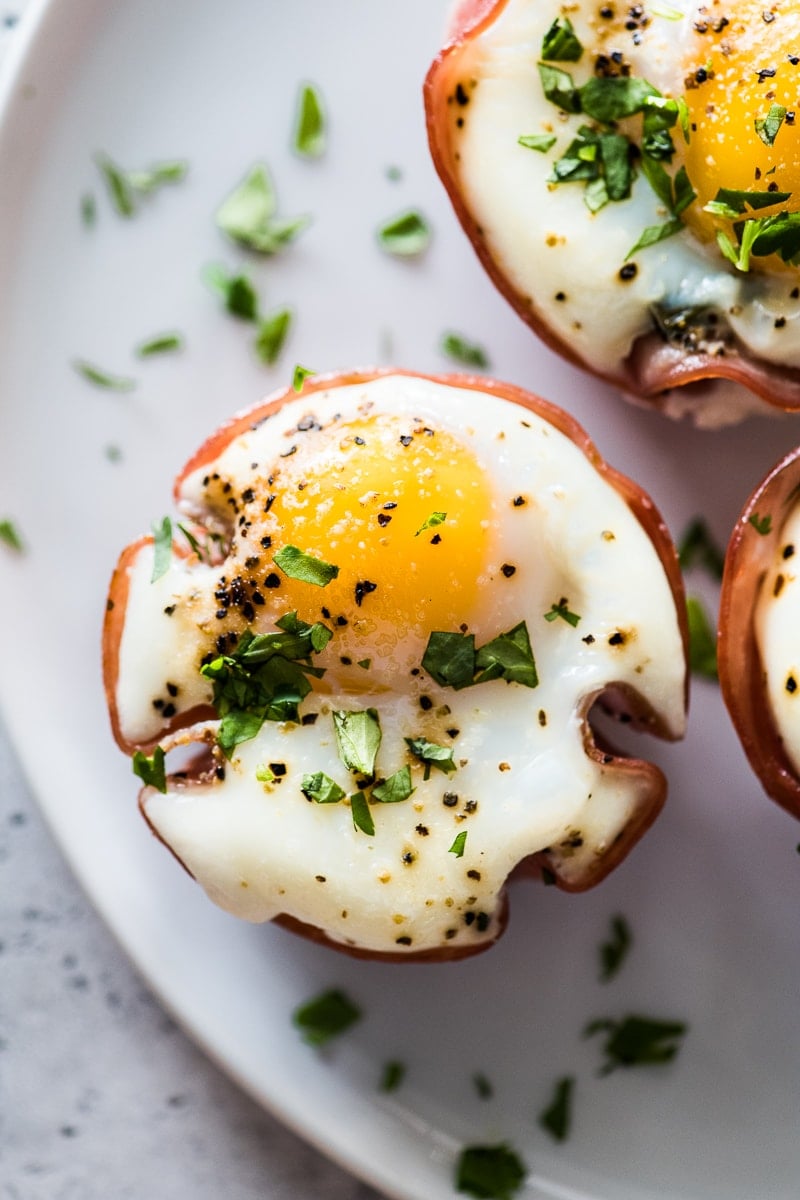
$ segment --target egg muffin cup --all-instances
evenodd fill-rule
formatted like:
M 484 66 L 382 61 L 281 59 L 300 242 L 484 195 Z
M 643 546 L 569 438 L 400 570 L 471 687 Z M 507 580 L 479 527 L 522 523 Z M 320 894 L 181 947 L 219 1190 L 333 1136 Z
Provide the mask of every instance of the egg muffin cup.
M 614 750 L 594 734 L 589 715 L 594 704 L 662 739 L 678 739 L 684 731 L 687 687 L 685 605 L 675 552 L 664 523 L 644 491 L 606 463 L 572 416 L 512 385 L 466 376 L 427 377 L 399 370 L 308 378 L 229 421 L 202 446 L 179 474 L 173 494 L 182 517 L 124 549 L 111 582 L 104 634 L 105 685 L 114 736 L 144 783 L 139 806 L 149 826 L 218 905 L 250 921 L 269 920 L 355 954 L 394 960 L 460 958 L 491 946 L 507 923 L 506 881 L 513 874 L 533 874 L 570 892 L 592 887 L 620 862 L 655 818 L 667 794 L 664 776 L 655 765 Z M 164 754 L 182 748 L 196 751 L 189 764 L 167 775 Z

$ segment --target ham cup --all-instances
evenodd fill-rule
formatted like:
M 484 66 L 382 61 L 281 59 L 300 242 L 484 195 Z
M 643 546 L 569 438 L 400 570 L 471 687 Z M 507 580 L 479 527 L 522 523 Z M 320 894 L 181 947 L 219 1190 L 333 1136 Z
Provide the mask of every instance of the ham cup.
M 458 217 L 490 277 L 520 315 L 551 348 L 634 399 L 709 428 L 733 423 L 752 411 L 800 410 L 800 120 L 795 120 L 800 72 L 800 7 L 786 0 L 769 5 L 739 0 L 715 8 L 677 0 L 657 8 L 583 0 L 469 0 L 454 9 L 449 40 L 430 68 L 424 88 L 431 155 Z
M 800 578 L 797 567 L 800 557 L 800 448 L 796 449 L 773 469 L 750 497 L 735 527 L 727 552 L 720 607 L 718 660 L 721 691 L 751 765 L 769 796 L 792 814 L 800 819 Z
M 201 447 L 177 478 L 174 497 L 181 516 L 124 549 L 111 583 L 104 637 L 105 683 L 114 736 L 144 783 L 139 807 L 152 830 L 217 904 L 254 923 L 270 919 L 351 953 L 391 959 L 454 959 L 477 952 L 495 941 L 506 923 L 505 883 L 518 869 L 573 892 L 587 889 L 618 864 L 659 812 L 667 789 L 660 769 L 601 744 L 588 720 L 594 704 L 662 738 L 677 739 L 684 731 L 686 699 L 685 608 L 675 552 L 663 522 L 643 490 L 608 466 L 571 416 L 513 386 L 467 376 L 424 377 L 400 371 L 311 378 L 229 421 Z M 165 753 L 195 746 L 189 768 L 166 773 Z

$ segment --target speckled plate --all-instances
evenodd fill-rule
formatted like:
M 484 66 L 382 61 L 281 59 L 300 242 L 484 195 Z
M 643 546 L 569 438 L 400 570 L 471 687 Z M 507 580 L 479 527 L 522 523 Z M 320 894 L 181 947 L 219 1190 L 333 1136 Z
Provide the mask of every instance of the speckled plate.
M 797 421 L 759 422 L 711 436 L 628 407 L 544 350 L 491 289 L 458 227 L 427 158 L 420 81 L 442 35 L 445 5 L 427 0 L 343 0 L 338 4 L 241 0 L 64 0 L 34 4 L 1 79 L 0 129 L 0 517 L 13 517 L 27 545 L 22 556 L 1 549 L 2 709 L 51 827 L 97 907 L 164 1002 L 217 1061 L 269 1109 L 388 1195 L 409 1200 L 442 1200 L 453 1195 L 453 1161 L 463 1143 L 509 1141 L 529 1166 L 528 1200 L 743 1200 L 796 1197 L 800 1168 L 800 1047 L 795 1016 L 800 985 L 800 828 L 759 793 L 712 684 L 695 686 L 690 734 L 682 746 L 651 750 L 671 779 L 671 798 L 657 826 L 624 866 L 594 894 L 572 897 L 523 883 L 514 889 L 510 931 L 491 953 L 460 965 L 391 967 L 348 960 L 275 929 L 240 925 L 212 907 L 139 822 L 130 767 L 111 742 L 101 687 L 98 644 L 107 579 L 120 548 L 170 507 L 170 479 L 199 441 L 228 414 L 288 380 L 295 360 L 322 370 L 387 362 L 433 372 L 449 366 L 437 347 L 446 328 L 485 344 L 495 373 L 560 402 L 582 420 L 609 459 L 648 486 L 676 533 L 700 510 L 723 541 L 751 485 L 800 436 Z M 267 306 L 292 305 L 297 319 L 282 361 L 270 370 L 257 363 L 246 326 L 224 316 L 199 276 L 206 262 L 245 263 L 216 233 L 211 214 L 249 164 L 269 162 L 285 213 L 309 212 L 314 224 L 284 258 L 248 264 Z M 588 1020 L 632 1011 L 688 1021 L 689 1031 L 672 1065 L 598 1077 L 598 1046 L 580 1035 Z M 127 222 L 111 212 L 92 159 L 101 149 L 131 168 L 178 155 L 192 164 L 188 180 L 153 197 Z M 323 1055 L 300 1043 L 289 1018 L 298 1002 L 335 983 L 363 1007 L 364 1020 Z M 288 149 L 297 87 L 306 78 L 320 85 L 330 111 L 330 150 L 321 162 L 299 161 Z M 425 259 L 404 263 L 381 255 L 373 230 L 385 218 L 413 204 L 428 214 L 435 236 Z M 536 1124 L 556 1077 L 576 1077 L 572 1136 L 556 1145 Z M 621 974 L 605 986 L 597 980 L 597 948 L 618 911 L 632 926 L 635 944 Z M 131 350 L 144 337 L 171 327 L 185 332 L 185 352 L 139 363 Z M 138 381 L 125 395 L 93 388 L 70 365 L 80 357 Z M 378 1091 L 383 1062 L 391 1057 L 408 1064 L 404 1084 L 389 1096 Z M 89 229 L 80 220 L 81 197 L 95 194 L 98 222 Z M 472 1081 L 477 1072 L 491 1080 L 493 1095 L 482 1099 Z

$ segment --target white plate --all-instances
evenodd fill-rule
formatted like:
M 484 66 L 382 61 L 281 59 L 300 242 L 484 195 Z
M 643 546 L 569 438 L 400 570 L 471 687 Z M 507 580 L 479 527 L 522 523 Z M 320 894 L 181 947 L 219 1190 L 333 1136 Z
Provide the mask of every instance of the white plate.
M 714 685 L 695 686 L 690 734 L 683 746 L 651 750 L 671 778 L 671 801 L 655 829 L 614 877 L 594 893 L 574 898 L 527 884 L 514 888 L 511 930 L 491 953 L 458 966 L 394 967 L 351 961 L 276 930 L 241 925 L 214 909 L 149 835 L 136 814 L 135 781 L 111 741 L 100 684 L 98 644 L 107 579 L 120 547 L 170 508 L 170 478 L 201 439 L 227 415 L 288 379 L 295 360 L 322 370 L 387 361 L 428 371 L 448 367 L 436 345 L 450 327 L 488 346 L 495 373 L 561 402 L 584 422 L 610 460 L 647 485 L 676 533 L 701 510 L 723 541 L 751 485 L 798 437 L 797 421 L 757 422 L 710 436 L 628 407 L 539 346 L 486 282 L 427 161 L 420 83 L 441 36 L 445 5 L 425 0 L 344 0 L 338 4 L 236 0 L 74 0 L 36 7 L 7 75 L 0 139 L 0 514 L 17 520 L 29 549 L 23 557 L 2 553 L 0 692 L 8 725 L 54 831 L 100 911 L 160 996 L 215 1059 L 271 1110 L 389 1195 L 414 1200 L 450 1198 L 453 1159 L 463 1142 L 509 1140 L 531 1168 L 526 1196 L 578 1200 L 747 1200 L 796 1196 L 800 1167 L 800 1067 L 796 1019 L 800 955 L 798 826 L 760 795 L 732 734 Z M 215 231 L 211 214 L 245 169 L 261 158 L 271 164 L 284 213 L 311 212 L 314 225 L 283 258 L 249 265 L 269 307 L 290 303 L 298 318 L 282 363 L 268 371 L 249 352 L 249 329 L 224 315 L 199 278 L 204 263 L 245 261 Z M 673 1065 L 597 1078 L 598 1048 L 580 1037 L 588 1019 L 631 1011 L 687 1020 L 691 1029 Z M 191 179 L 158 195 L 130 222 L 111 213 L 91 160 L 102 149 L 130 167 L 177 155 L 191 161 Z M 324 1055 L 301 1045 L 289 1022 L 296 1003 L 336 983 L 362 1005 L 366 1019 Z M 318 83 L 330 108 L 331 150 L 321 163 L 300 162 L 288 149 L 297 85 L 304 78 Z M 377 249 L 372 232 L 382 220 L 409 205 L 422 207 L 435 227 L 433 247 L 421 262 L 390 261 Z M 535 1123 L 557 1076 L 576 1075 L 573 1133 L 565 1145 L 554 1145 Z M 619 978 L 604 986 L 596 981 L 596 949 L 616 911 L 627 915 L 635 946 Z M 77 356 L 139 379 L 138 390 L 123 396 L 91 388 L 69 366 Z M 188 337 L 185 353 L 138 364 L 131 349 L 141 338 L 175 326 Z M 387 1098 L 376 1085 L 388 1057 L 408 1063 L 405 1085 Z M 99 197 L 96 229 L 81 225 L 78 202 L 89 189 Z M 481 1101 L 471 1081 L 477 1071 L 494 1082 L 494 1097 Z M 122 462 L 107 460 L 108 445 L 122 447 Z

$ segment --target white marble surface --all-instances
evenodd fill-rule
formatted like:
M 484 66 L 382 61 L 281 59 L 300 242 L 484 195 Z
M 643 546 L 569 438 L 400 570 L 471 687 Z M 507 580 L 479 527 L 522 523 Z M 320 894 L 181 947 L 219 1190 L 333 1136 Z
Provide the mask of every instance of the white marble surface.
M 204 1057 L 159 1006 L 88 903 L 48 833 L 0 725 L 0 1197 L 5 1200 L 183 1200 L 190 1195 L 195 1200 L 286 1200 L 312 1196 L 320 1200 L 369 1200 L 377 1194 L 323 1158 L 255 1105 Z M 25 3 L 0 4 L 0 57 L 15 33 Z

